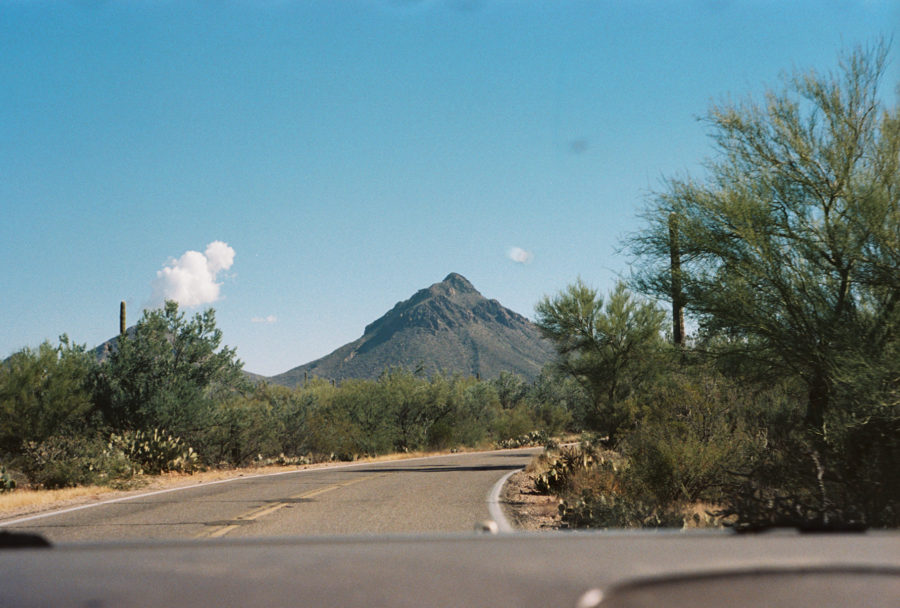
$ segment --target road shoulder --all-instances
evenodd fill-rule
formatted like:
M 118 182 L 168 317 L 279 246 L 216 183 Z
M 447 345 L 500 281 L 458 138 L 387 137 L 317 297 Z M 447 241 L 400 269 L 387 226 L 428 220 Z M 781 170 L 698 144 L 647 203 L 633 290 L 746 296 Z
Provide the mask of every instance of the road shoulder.
M 559 529 L 561 522 L 558 509 L 559 501 L 556 497 L 543 495 L 536 492 L 531 474 L 524 470 L 513 474 L 506 483 L 501 494 L 507 517 L 516 530 L 527 531 L 549 531 Z

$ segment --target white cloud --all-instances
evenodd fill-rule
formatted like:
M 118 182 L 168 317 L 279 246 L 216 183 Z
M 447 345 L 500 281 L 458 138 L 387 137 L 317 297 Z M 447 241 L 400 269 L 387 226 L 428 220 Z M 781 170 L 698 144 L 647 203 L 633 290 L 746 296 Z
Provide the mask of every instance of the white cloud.
M 519 247 L 510 247 L 507 252 L 507 257 L 514 262 L 521 264 L 528 264 L 534 257 L 532 253 Z
M 277 317 L 274 315 L 269 315 L 265 317 L 253 317 L 251 320 L 252 323 L 256 323 L 273 324 L 277 322 Z
M 158 306 L 166 300 L 173 300 L 183 307 L 195 307 L 217 301 L 220 297 L 221 282 L 217 282 L 217 275 L 231 267 L 235 256 L 235 250 L 222 241 L 214 241 L 208 245 L 204 253 L 190 250 L 177 259 L 170 260 L 161 270 L 157 271 L 157 277 L 152 284 L 152 304 Z
M 235 255 L 235 250 L 222 241 L 214 241 L 207 246 L 205 254 L 207 259 L 208 266 L 211 272 L 216 273 L 222 270 L 227 270 L 232 266 Z

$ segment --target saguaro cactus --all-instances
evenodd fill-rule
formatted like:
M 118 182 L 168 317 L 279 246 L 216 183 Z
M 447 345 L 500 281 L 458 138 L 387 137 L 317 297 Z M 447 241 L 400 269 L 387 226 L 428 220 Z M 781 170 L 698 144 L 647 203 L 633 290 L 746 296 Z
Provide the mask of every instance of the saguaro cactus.
M 672 213 L 669 217 L 669 237 L 670 253 L 673 326 L 673 343 L 680 347 L 684 346 L 685 333 L 683 303 L 680 251 L 678 239 L 678 219 L 676 214 Z
M 126 332 L 126 302 L 121 300 L 120 307 L 119 323 L 120 327 L 120 335 L 124 336 Z

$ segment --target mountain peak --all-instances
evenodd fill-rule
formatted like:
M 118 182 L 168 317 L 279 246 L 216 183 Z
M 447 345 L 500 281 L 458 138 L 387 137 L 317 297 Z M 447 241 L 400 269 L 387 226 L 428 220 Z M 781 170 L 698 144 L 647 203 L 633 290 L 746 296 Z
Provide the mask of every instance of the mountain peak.
M 341 347 L 329 355 L 271 378 L 272 382 L 294 386 L 310 374 L 331 379 L 358 378 L 376 378 L 390 366 L 422 367 L 429 372 L 465 373 L 489 378 L 509 370 L 528 378 L 536 377 L 545 363 L 552 358 L 552 348 L 542 337 L 536 327 L 524 317 L 481 295 L 467 279 L 458 273 L 450 273 L 444 280 L 418 291 L 409 299 L 399 302 L 380 318 L 366 326 L 362 337 Z
M 443 279 L 442 284 L 462 292 L 472 292 L 477 293 L 477 291 L 471 283 L 463 276 L 454 272 L 452 272 Z

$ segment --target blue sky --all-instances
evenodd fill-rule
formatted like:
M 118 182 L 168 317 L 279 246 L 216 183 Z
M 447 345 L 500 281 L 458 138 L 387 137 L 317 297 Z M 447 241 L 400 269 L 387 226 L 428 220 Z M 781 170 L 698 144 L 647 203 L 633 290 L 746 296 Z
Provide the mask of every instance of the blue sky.
M 780 2 L 676 1 L 603 2 L 462 0 L 274 1 L 5 1 L 0 4 L 0 316 L 0 357 L 63 334 L 92 347 L 118 332 L 118 301 L 125 300 L 133 323 L 143 307 L 174 293 L 199 307 L 214 306 L 227 344 L 235 347 L 247 370 L 272 375 L 314 359 L 361 335 L 365 326 L 403 299 L 454 271 L 465 275 L 484 294 L 529 317 L 541 295 L 555 293 L 578 276 L 604 291 L 628 271 L 629 258 L 617 251 L 623 236 L 640 228 L 637 212 L 665 176 L 702 173 L 701 161 L 712 152 L 704 124 L 698 120 L 712 101 L 758 95 L 793 67 L 830 69 L 842 49 L 894 36 L 885 94 L 891 103 L 900 75 L 900 4 L 896 0 Z M 529 253 L 527 263 L 510 259 L 514 246 Z

